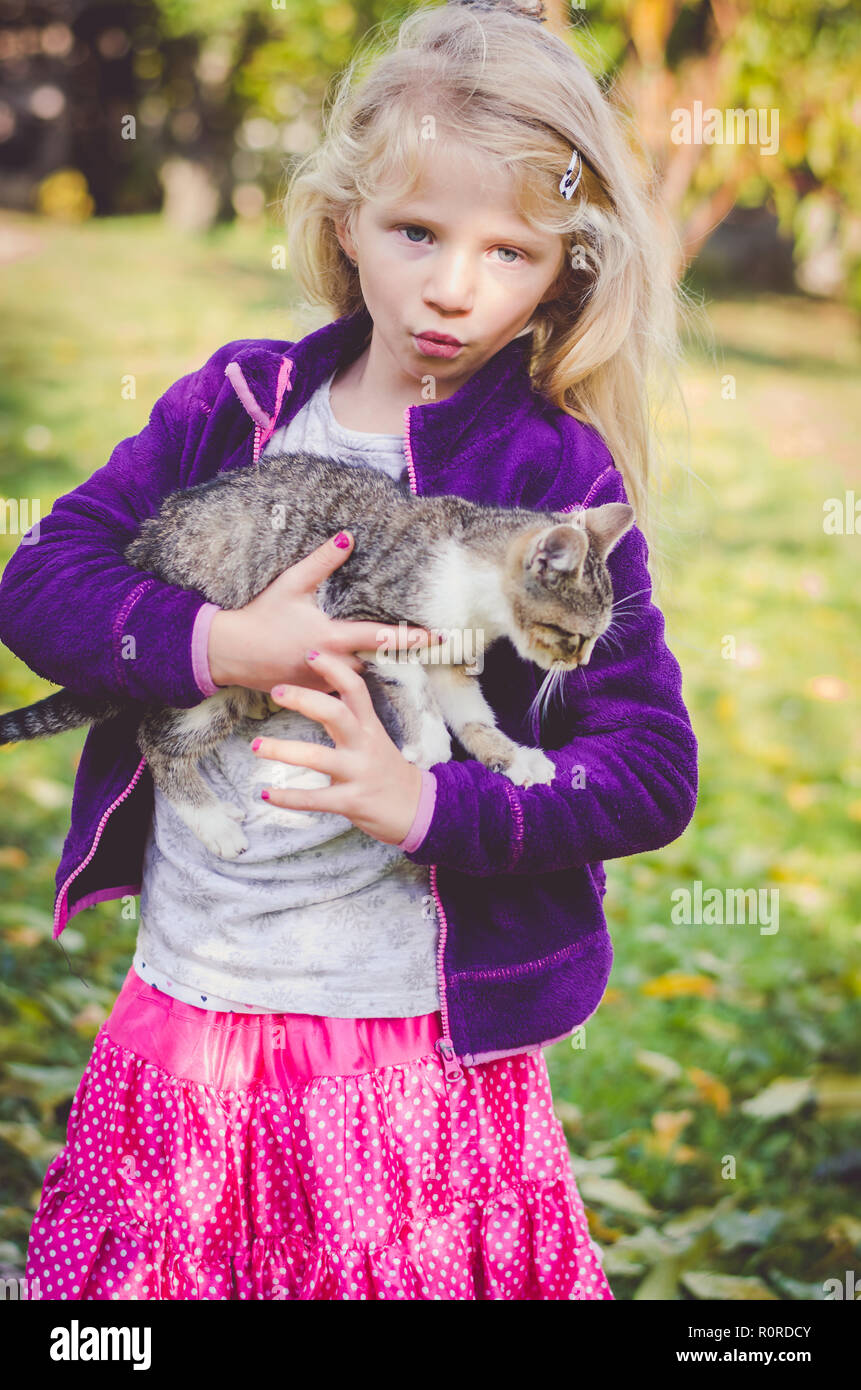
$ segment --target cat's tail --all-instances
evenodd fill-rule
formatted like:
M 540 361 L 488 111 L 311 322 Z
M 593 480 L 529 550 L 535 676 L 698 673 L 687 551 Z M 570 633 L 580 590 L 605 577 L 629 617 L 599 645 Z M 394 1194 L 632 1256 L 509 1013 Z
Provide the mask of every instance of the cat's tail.
M 62 689 L 30 705 L 0 715 L 0 745 L 9 744 L 51 735 L 110 718 L 128 708 L 129 701 L 110 697 L 89 696 Z

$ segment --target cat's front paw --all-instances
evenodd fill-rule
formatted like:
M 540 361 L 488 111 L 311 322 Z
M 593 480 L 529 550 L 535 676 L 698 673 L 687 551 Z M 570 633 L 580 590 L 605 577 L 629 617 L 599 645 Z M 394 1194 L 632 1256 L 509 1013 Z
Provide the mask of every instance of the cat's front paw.
M 552 760 L 539 748 L 519 747 L 507 767 L 500 769 L 515 785 L 527 787 L 533 784 L 550 784 L 556 774 L 556 767 Z
M 248 847 L 248 841 L 241 828 L 235 821 L 229 820 L 207 826 L 205 832 L 199 833 L 199 838 L 212 852 L 222 859 L 231 860 L 238 858 Z
M 215 806 L 177 808 L 182 819 L 202 843 L 214 854 L 224 859 L 235 859 L 248 848 L 248 841 L 242 830 L 240 822 L 244 821 L 244 812 L 232 803 L 223 802 Z

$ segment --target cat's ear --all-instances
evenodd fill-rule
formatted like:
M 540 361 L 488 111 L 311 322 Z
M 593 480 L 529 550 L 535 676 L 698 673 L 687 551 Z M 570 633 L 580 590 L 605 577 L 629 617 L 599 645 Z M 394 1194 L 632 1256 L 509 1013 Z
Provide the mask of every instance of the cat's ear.
M 575 526 L 570 519 L 564 523 L 553 526 L 539 533 L 531 545 L 526 556 L 526 568 L 540 579 L 549 568 L 555 571 L 574 573 L 576 579 L 580 578 L 588 549 L 588 539 L 583 529 Z
M 608 503 L 597 507 L 587 509 L 582 514 L 582 519 L 592 538 L 594 546 L 600 558 L 604 560 L 616 544 L 634 523 L 635 517 L 634 509 L 626 503 Z

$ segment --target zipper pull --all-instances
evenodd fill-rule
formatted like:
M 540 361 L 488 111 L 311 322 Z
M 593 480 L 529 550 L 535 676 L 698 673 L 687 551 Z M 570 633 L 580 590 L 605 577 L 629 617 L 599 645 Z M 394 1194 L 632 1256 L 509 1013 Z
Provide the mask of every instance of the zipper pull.
M 437 1040 L 435 1047 L 442 1055 L 446 1082 L 460 1080 L 463 1076 L 463 1072 L 459 1064 L 451 1038 L 445 1036 Z

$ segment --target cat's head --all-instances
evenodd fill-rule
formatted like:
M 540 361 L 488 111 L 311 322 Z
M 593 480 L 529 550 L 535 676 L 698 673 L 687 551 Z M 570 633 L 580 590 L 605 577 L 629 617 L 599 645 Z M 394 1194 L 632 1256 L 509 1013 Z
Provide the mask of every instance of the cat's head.
M 516 622 L 511 637 L 520 655 L 544 668 L 568 669 L 587 664 L 595 644 L 612 622 L 613 589 L 605 558 L 635 522 L 634 508 L 624 503 L 610 503 L 576 513 L 550 512 L 548 525 L 525 531 L 510 549 L 505 589 Z

